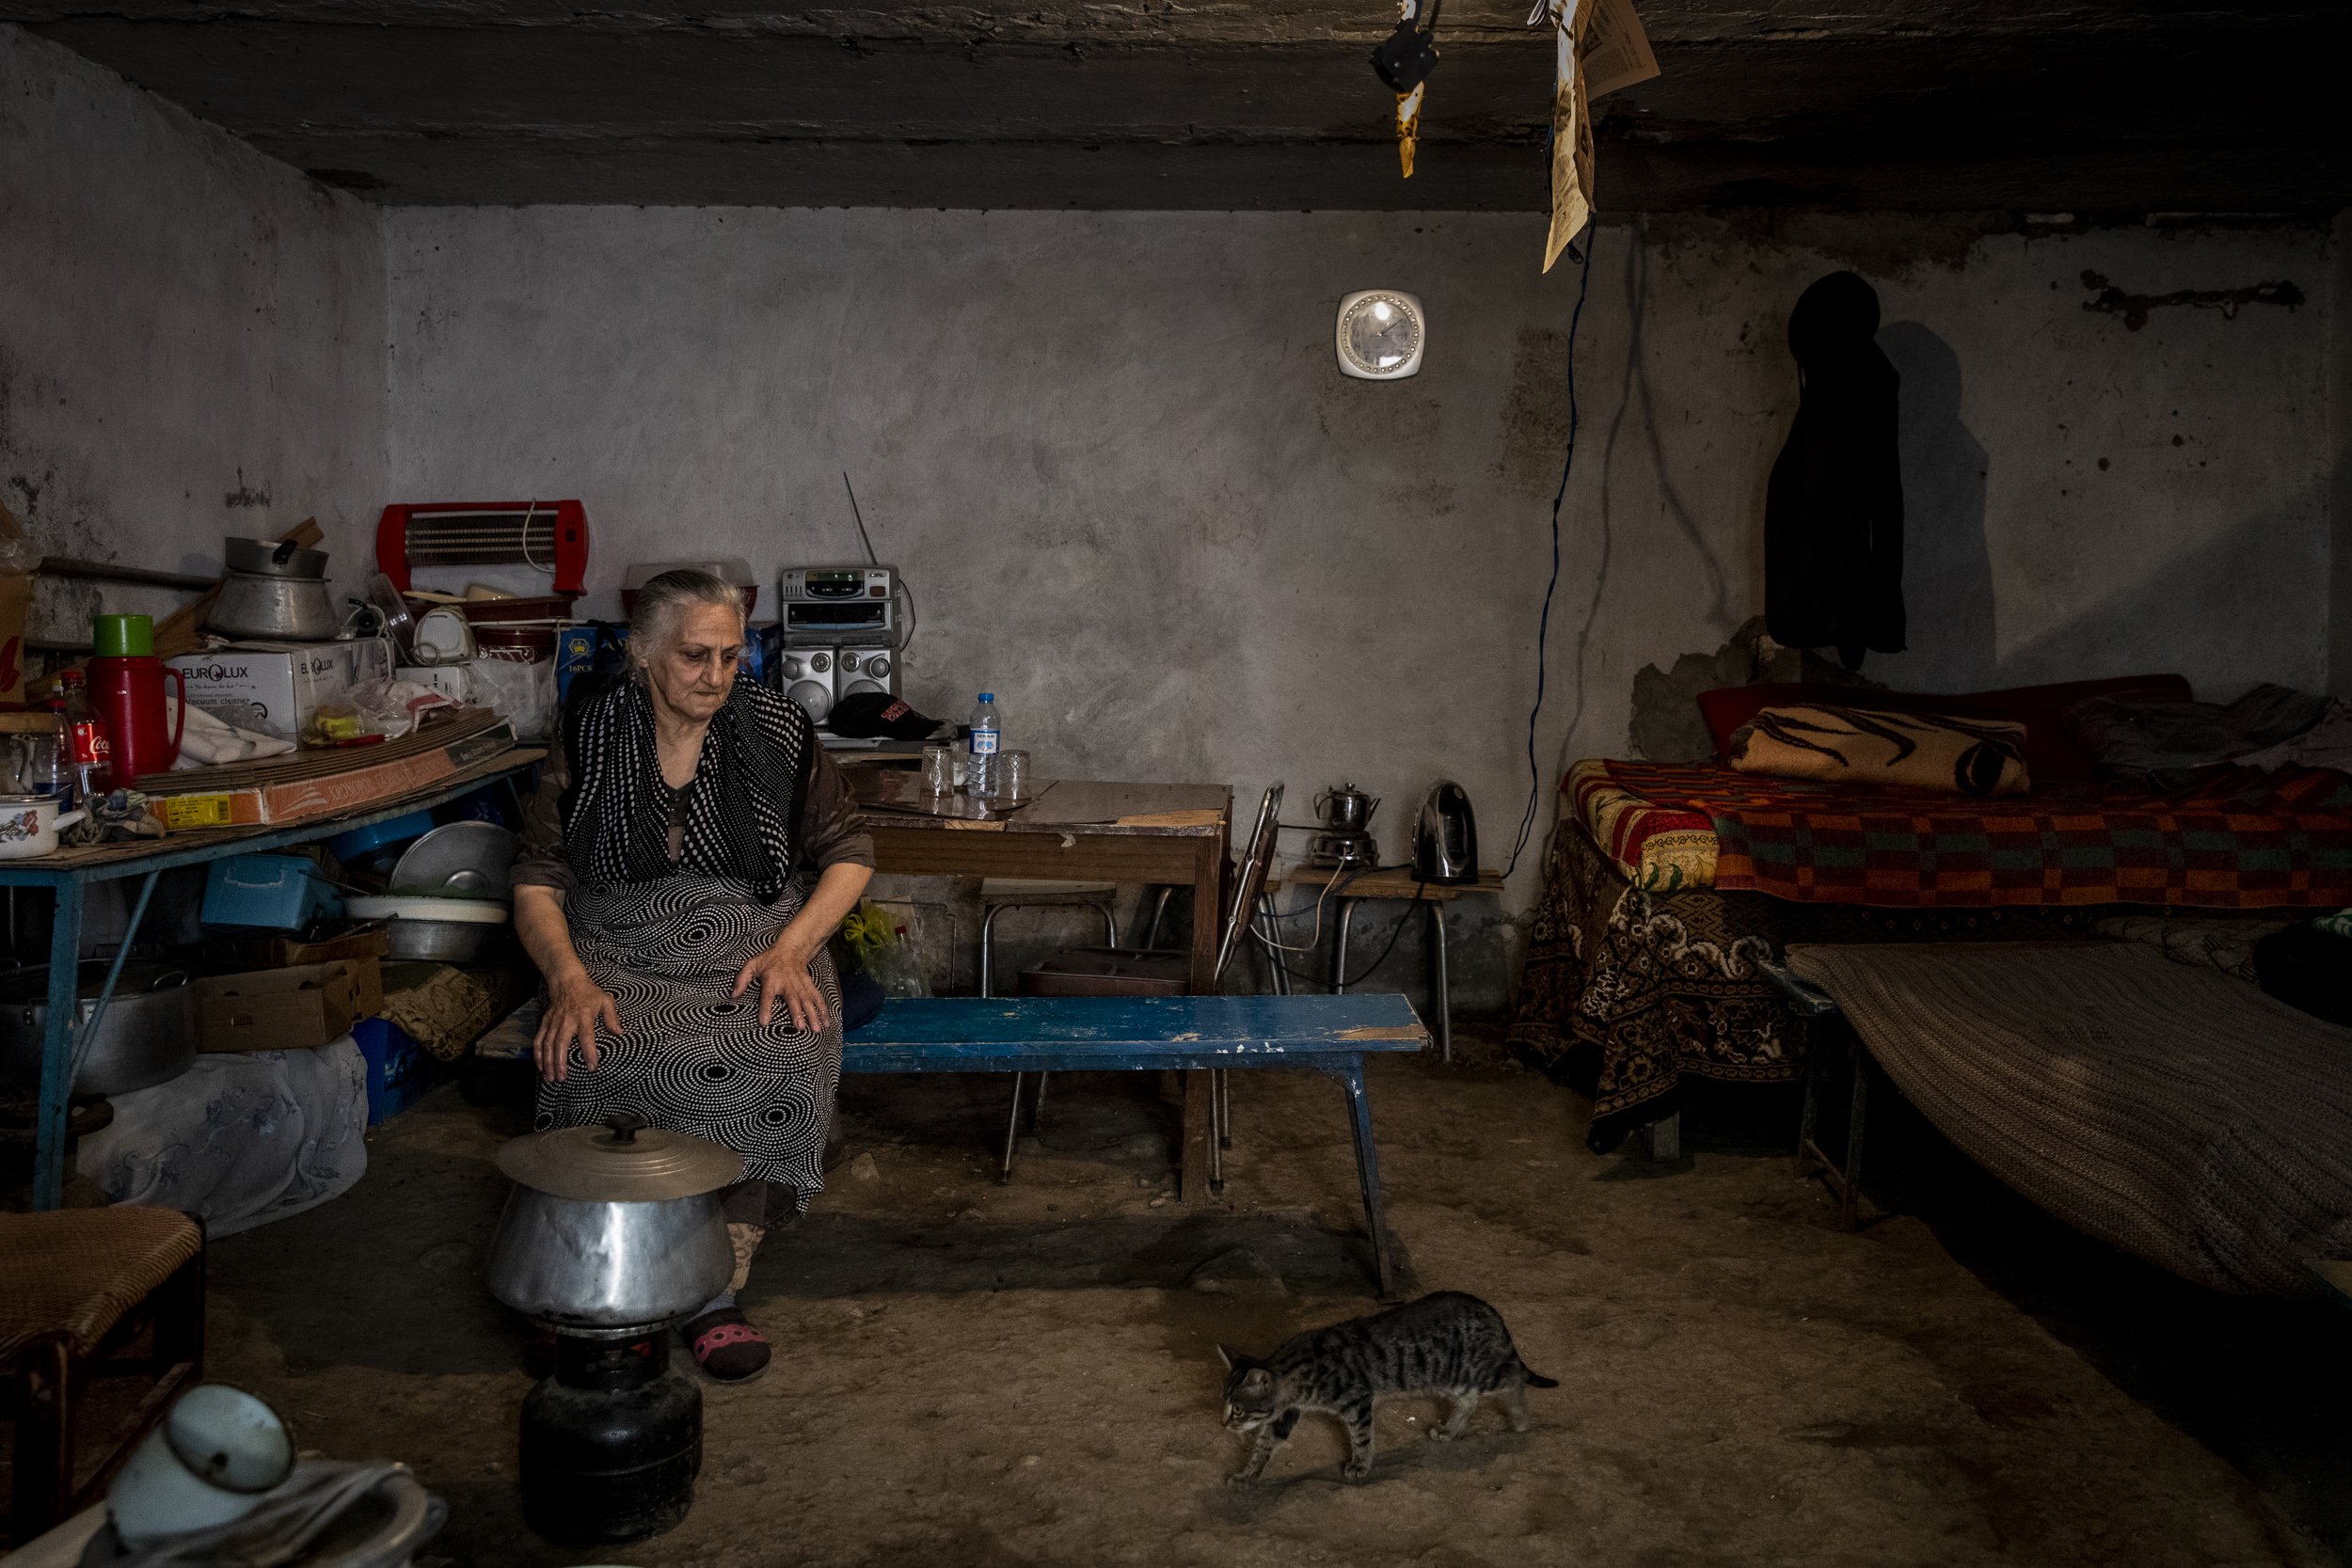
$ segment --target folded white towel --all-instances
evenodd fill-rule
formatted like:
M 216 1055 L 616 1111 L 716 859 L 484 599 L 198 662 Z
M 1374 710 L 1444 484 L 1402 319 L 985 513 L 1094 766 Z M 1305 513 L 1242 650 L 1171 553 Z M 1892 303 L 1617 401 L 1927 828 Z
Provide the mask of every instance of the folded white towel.
M 187 705 L 180 752 L 173 765 L 173 770 L 186 770 L 213 765 L 287 754 L 295 750 L 294 742 L 235 727 L 200 707 Z

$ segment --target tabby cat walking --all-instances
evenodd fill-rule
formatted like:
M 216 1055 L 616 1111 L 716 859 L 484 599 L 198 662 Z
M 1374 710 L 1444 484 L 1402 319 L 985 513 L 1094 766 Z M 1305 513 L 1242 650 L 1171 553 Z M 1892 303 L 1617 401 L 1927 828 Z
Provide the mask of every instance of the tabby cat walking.
M 1435 1441 L 1460 1435 L 1485 1395 L 1502 1394 L 1514 1432 L 1527 1429 L 1526 1387 L 1557 1387 L 1557 1382 L 1534 1372 L 1518 1354 L 1501 1314 L 1491 1305 L 1463 1292 L 1438 1292 L 1387 1311 L 1297 1335 L 1261 1359 L 1218 1347 L 1228 1369 L 1223 1389 L 1224 1425 L 1253 1436 L 1252 1448 L 1241 1469 L 1229 1478 L 1230 1486 L 1252 1485 L 1305 1411 L 1319 1410 L 1338 1416 L 1348 1431 L 1349 1453 L 1342 1473 L 1353 1481 L 1369 1476 L 1374 1453 L 1374 1402 L 1381 1395 L 1434 1393 L 1451 1402 L 1447 1418 L 1426 1433 Z

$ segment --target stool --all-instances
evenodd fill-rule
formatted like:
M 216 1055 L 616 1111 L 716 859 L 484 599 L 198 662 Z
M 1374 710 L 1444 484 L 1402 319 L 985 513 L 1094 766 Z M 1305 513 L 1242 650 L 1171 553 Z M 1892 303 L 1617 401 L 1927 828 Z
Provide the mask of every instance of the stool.
M 1329 988 L 1332 994 L 1343 994 L 1347 987 L 1347 959 L 1354 911 L 1359 902 L 1371 899 L 1406 901 L 1422 905 L 1429 914 L 1429 963 L 1432 996 L 1432 1029 L 1444 1062 L 1451 1063 L 1450 980 L 1443 905 L 1470 894 L 1499 896 L 1503 889 L 1500 873 L 1483 869 L 1476 882 L 1451 884 L 1422 881 L 1409 868 L 1377 868 L 1357 871 L 1300 867 L 1286 875 L 1292 885 L 1328 885 L 1327 895 L 1337 905 L 1338 926 L 1332 957 Z
M 87 1506 L 182 1389 L 201 1378 L 204 1327 L 204 1238 L 199 1222 L 174 1210 L 138 1207 L 0 1214 L 0 1371 L 15 1428 L 11 1528 L 16 1544 L 28 1542 Z M 151 1376 L 155 1382 L 115 1433 L 93 1474 L 77 1483 L 77 1414 L 91 1380 L 120 1375 Z M 150 1330 L 147 1354 L 125 1354 L 127 1347 Z
M 978 995 L 993 997 L 993 927 L 998 914 L 1006 909 L 1026 907 L 1092 907 L 1100 911 L 1104 925 L 1106 947 L 1118 947 L 1119 940 L 1114 902 L 1117 885 L 1109 882 L 1059 881 L 1007 879 L 984 879 L 979 895 L 983 911 L 980 931 Z

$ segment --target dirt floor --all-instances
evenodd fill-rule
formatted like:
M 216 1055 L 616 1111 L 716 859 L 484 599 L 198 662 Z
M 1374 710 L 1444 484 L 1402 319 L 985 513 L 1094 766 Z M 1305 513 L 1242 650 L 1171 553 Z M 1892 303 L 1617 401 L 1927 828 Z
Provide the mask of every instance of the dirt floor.
M 2323 1307 L 2205 1297 L 2059 1230 L 1952 1159 L 1898 1111 L 1881 1116 L 1898 1212 L 1851 1235 L 1766 1134 L 1692 1118 L 1692 1153 L 1670 1167 L 1583 1149 L 1581 1102 L 1468 1037 L 1458 1064 L 1378 1063 L 1372 1091 L 1392 1220 L 1417 1290 L 1466 1289 L 1502 1307 L 1529 1363 L 1563 1385 L 1532 1394 L 1533 1430 L 1515 1435 L 1492 1408 L 1454 1445 L 1422 1442 L 1434 1404 L 1384 1405 L 1372 1481 L 1343 1482 L 1338 1428 L 1311 1417 L 1253 1491 L 1222 1486 L 1240 1447 L 1217 1423 L 1218 1341 L 1252 1350 L 1372 1307 L 1340 1092 L 1311 1074 L 1235 1074 L 1236 1148 L 1222 1200 L 1190 1209 L 1171 1197 L 1166 1105 L 1148 1076 L 1057 1078 L 1010 1185 L 998 1184 L 991 1153 L 1010 1092 L 1006 1078 L 849 1079 L 841 1100 L 846 1158 L 805 1219 L 769 1241 L 745 1300 L 779 1353 L 759 1383 L 706 1389 L 706 1463 L 692 1516 L 664 1538 L 602 1552 L 553 1550 L 523 1528 L 513 1471 L 523 1338 L 484 1293 L 480 1262 L 504 1192 L 489 1154 L 520 1116 L 441 1090 L 373 1136 L 369 1175 L 346 1199 L 215 1246 L 212 1374 L 256 1389 L 289 1414 L 306 1449 L 406 1459 L 452 1509 L 427 1560 L 459 1564 L 2134 1564 L 2328 1563 L 2346 1528 L 2340 1321 Z

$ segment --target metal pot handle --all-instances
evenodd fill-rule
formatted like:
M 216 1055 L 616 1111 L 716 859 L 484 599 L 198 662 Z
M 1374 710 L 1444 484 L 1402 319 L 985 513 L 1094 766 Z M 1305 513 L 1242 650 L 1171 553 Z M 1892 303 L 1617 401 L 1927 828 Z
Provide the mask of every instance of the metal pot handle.
M 171 970 L 158 975 L 149 983 L 148 991 L 151 995 L 171 986 L 184 987 L 192 982 L 192 974 L 183 970 Z

